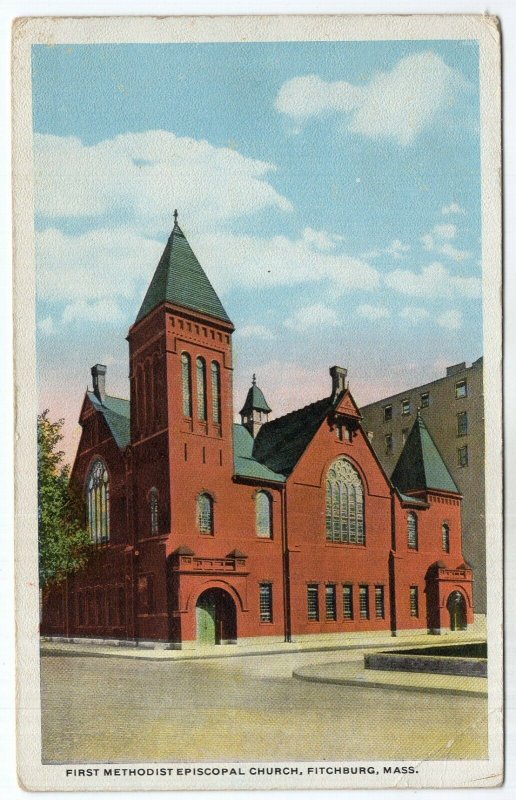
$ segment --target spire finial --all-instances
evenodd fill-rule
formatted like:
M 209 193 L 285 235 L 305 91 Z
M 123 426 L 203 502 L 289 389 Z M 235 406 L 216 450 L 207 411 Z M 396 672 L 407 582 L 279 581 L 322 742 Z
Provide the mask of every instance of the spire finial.
M 252 381 L 253 386 L 257 385 L 256 384 L 256 374 L 254 373 L 253 372 Z
M 176 208 L 174 211 L 173 217 L 174 215 L 174 223 L 175 227 L 177 225 L 178 217 L 178 212 Z

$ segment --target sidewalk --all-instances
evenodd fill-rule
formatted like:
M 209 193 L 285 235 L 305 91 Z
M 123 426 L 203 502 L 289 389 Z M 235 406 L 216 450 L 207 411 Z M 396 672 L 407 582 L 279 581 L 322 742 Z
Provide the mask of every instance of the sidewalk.
M 371 688 L 393 689 L 417 692 L 462 695 L 477 697 L 487 697 L 487 680 L 482 678 L 432 674 L 420 672 L 416 673 L 373 670 L 368 670 L 358 667 L 356 663 L 337 662 L 332 663 L 306 666 L 293 671 L 293 676 L 298 679 L 312 682 Z
M 369 639 L 358 639 L 336 642 L 330 642 L 322 637 L 310 642 L 270 643 L 261 646 L 255 645 L 225 645 L 209 646 L 186 650 L 176 650 L 149 647 L 149 645 L 131 646 L 95 643 L 77 643 L 42 640 L 40 648 L 41 655 L 54 656 L 98 657 L 161 661 L 188 661 L 234 657 L 275 655 L 314 652 L 330 652 L 356 650 L 372 650 L 397 649 L 408 646 L 420 646 L 443 645 L 478 641 L 484 638 L 476 631 L 472 632 L 451 633 L 441 636 L 420 635 L 376 636 Z

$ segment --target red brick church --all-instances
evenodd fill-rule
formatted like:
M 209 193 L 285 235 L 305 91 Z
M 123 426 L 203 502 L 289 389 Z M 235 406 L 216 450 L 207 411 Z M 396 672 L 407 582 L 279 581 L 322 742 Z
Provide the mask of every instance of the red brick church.
M 380 631 L 463 629 L 473 621 L 471 568 L 464 562 L 461 546 L 461 496 L 422 419 L 418 415 L 390 481 L 360 423 L 361 417 L 347 384 L 345 368 L 331 366 L 331 391 L 321 400 L 272 420 L 270 407 L 254 378 L 240 412 L 241 422 L 234 424 L 232 335 L 234 327 L 179 225 L 175 224 L 137 316 L 129 332 L 130 402 L 106 393 L 106 366 L 92 367 L 93 390 L 86 392 L 80 413 L 81 437 L 71 479 L 84 495 L 85 517 L 95 548 L 87 567 L 44 594 L 42 632 L 47 635 L 163 642 L 174 648 L 205 644 L 298 641 L 315 636 Z

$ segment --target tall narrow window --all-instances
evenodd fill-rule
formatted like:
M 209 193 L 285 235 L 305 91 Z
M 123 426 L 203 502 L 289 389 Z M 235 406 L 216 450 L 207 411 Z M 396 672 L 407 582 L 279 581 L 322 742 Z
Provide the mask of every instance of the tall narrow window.
M 87 502 L 88 524 L 91 540 L 96 543 L 103 543 L 108 541 L 110 536 L 109 523 L 110 508 L 109 489 L 109 477 L 105 464 L 100 460 L 96 460 L 91 467 L 87 483 Z
M 430 396 L 429 392 L 425 392 L 420 395 L 420 406 L 421 408 L 425 408 L 429 406 L 430 402 Z
M 182 384 L 183 414 L 186 417 L 192 417 L 192 402 L 191 379 L 191 359 L 189 353 L 182 353 L 181 358 Z
M 442 523 L 442 548 L 443 552 L 450 553 L 450 536 L 449 527 L 447 523 Z
M 343 585 L 343 616 L 345 620 L 349 620 L 353 619 L 353 604 L 352 585 Z
M 326 486 L 326 539 L 333 542 L 365 544 L 364 524 L 364 503 L 362 482 L 359 474 L 349 461 L 343 458 L 338 458 L 331 466 L 327 473 Z
M 462 411 L 457 414 L 457 435 L 462 436 L 467 435 L 468 431 L 468 417 L 466 411 Z
M 359 599 L 360 619 L 369 619 L 369 588 L 366 584 L 359 587 Z
M 410 617 L 418 617 L 419 615 L 418 586 L 410 586 Z
M 221 403 L 220 380 L 220 367 L 218 362 L 212 361 L 211 366 L 211 381 L 212 403 L 212 419 L 215 424 L 220 424 L 221 420 Z
M 307 586 L 307 601 L 308 621 L 319 621 L 319 607 L 318 584 L 312 584 Z
M 335 621 L 337 617 L 336 612 L 336 585 L 326 585 L 325 590 L 325 599 L 326 603 L 325 607 L 326 619 L 328 621 Z
M 417 549 L 418 545 L 418 540 L 417 519 L 416 514 L 410 511 L 407 516 L 407 544 L 409 549 Z
M 377 619 L 383 619 L 385 615 L 384 600 L 384 585 L 376 585 L 375 588 L 375 614 Z
M 213 500 L 209 494 L 203 493 L 198 496 L 197 501 L 197 523 L 200 533 L 209 535 L 213 533 Z
M 385 435 L 385 450 L 386 454 L 391 454 L 393 451 L 394 445 L 393 438 L 393 434 L 389 433 Z
M 206 401 L 206 367 L 204 359 L 199 356 L 196 360 L 197 388 L 197 409 L 198 419 L 201 421 L 206 421 L 207 416 Z
M 456 398 L 463 398 L 467 396 L 467 382 L 465 378 L 461 380 L 456 382 L 455 389 L 455 394 Z
M 384 422 L 390 421 L 392 418 L 392 405 L 386 405 L 388 406 L 384 406 L 383 411 Z
M 271 538 L 272 534 L 272 508 L 271 499 L 268 493 L 262 491 L 258 491 L 255 497 L 256 525 L 256 535 L 261 538 Z
M 151 535 L 157 535 L 159 531 L 158 530 L 158 492 L 157 488 L 153 487 L 150 491 L 149 495 L 150 499 L 150 509 L 151 531 Z
M 260 622 L 265 623 L 270 623 L 273 621 L 272 610 L 272 583 L 261 583 L 259 588 L 260 590 Z
M 468 449 L 467 445 L 466 445 L 458 449 L 458 464 L 460 467 L 464 467 L 468 465 Z

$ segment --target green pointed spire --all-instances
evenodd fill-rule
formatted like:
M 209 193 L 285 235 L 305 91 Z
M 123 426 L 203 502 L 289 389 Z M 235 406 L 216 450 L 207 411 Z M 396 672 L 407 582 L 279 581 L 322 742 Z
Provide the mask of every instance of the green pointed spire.
M 249 390 L 243 407 L 240 412 L 241 415 L 246 414 L 254 410 L 260 411 L 268 414 L 271 410 L 260 388 L 256 384 L 256 377 L 253 373 L 252 384 Z
M 175 223 L 172 231 L 136 318 L 136 323 L 163 302 L 169 302 L 179 306 L 198 311 L 226 322 L 231 322 L 216 293 L 177 222 L 177 210 L 174 214 Z
M 456 493 L 460 493 L 433 440 L 419 412 L 417 416 L 391 477 L 391 481 L 398 490 L 403 493 L 423 489 L 431 489 Z

